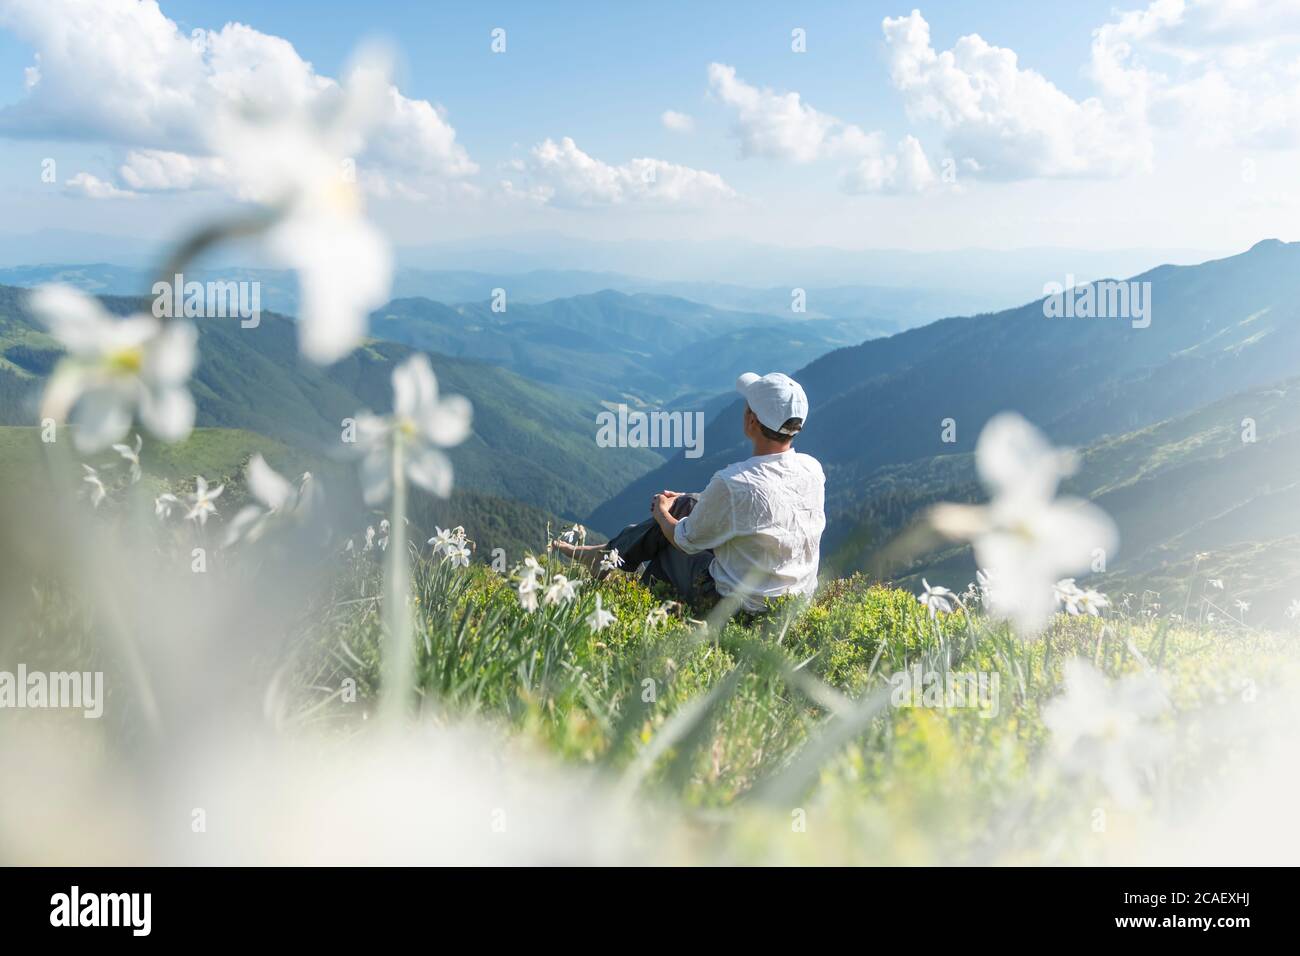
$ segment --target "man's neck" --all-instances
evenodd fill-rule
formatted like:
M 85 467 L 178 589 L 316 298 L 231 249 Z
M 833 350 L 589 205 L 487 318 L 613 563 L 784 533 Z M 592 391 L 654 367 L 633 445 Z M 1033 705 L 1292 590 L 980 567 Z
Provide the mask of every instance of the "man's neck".
M 752 440 L 754 457 L 783 453 L 791 449 L 791 443 L 787 442 L 783 443 L 775 442 L 764 437 L 758 439 Z

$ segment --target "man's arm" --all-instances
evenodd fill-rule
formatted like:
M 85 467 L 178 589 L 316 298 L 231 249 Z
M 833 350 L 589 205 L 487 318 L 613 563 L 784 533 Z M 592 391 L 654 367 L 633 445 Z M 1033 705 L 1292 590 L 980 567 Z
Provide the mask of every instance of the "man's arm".
M 670 514 L 674 498 L 657 497 L 654 509 L 655 520 L 669 541 L 680 550 L 688 554 L 695 554 L 715 547 L 734 536 L 734 516 L 730 491 L 725 481 L 715 476 L 699 496 L 689 514 L 679 519 Z

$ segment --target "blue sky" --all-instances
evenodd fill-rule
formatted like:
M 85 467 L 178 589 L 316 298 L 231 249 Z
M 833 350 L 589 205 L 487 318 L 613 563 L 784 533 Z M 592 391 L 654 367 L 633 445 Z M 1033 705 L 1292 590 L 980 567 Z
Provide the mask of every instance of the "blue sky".
M 362 156 L 372 215 L 399 243 L 554 231 L 591 238 L 749 238 L 776 244 L 931 249 L 1057 245 L 1229 248 L 1293 230 L 1296 97 L 1289 89 L 1300 27 L 1278 2 L 1243 3 L 1236 19 L 1194 1 L 1176 18 L 1140 3 L 924 3 L 912 22 L 928 28 L 928 41 L 881 29 L 884 19 L 908 17 L 911 6 L 877 3 L 743 4 L 208 2 L 161 0 L 162 19 L 143 16 L 135 0 L 0 0 L 0 231 L 18 233 L 51 226 L 135 237 L 200 218 L 230 200 L 220 183 L 140 185 L 127 168 L 133 148 L 204 157 L 200 133 L 178 134 L 176 117 L 143 117 L 141 104 L 172 82 L 113 49 L 144 46 L 133 29 L 182 45 L 192 32 L 245 23 L 261 38 L 281 38 L 319 77 L 340 78 L 362 39 L 383 38 L 394 55 L 393 80 L 405 101 L 434 103 L 443 111 L 432 132 L 453 135 L 457 155 L 413 149 L 419 175 L 403 178 L 400 135 L 429 133 L 396 119 L 385 157 Z M 194 102 L 215 109 L 206 87 L 221 84 L 222 67 L 209 55 L 195 57 Z M 1102 27 L 1114 32 L 1105 49 L 1128 51 L 1116 61 L 1099 61 L 1096 47 Z M 667 109 L 690 116 L 689 132 L 669 130 L 661 117 Z M 646 158 L 659 164 L 654 189 L 637 186 Z M 59 182 L 40 182 L 41 161 L 57 158 Z M 492 54 L 490 30 L 506 29 L 506 53 Z M 806 30 L 807 53 L 791 52 L 793 28 Z M 710 63 L 731 69 L 733 80 L 710 73 Z

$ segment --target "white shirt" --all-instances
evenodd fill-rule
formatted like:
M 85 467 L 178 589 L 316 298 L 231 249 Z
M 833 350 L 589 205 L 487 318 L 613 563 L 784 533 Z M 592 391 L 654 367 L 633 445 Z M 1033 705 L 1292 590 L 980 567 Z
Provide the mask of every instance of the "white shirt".
M 789 594 L 811 595 L 817 586 L 820 537 L 825 526 L 823 469 L 814 457 L 792 451 L 758 456 L 730 465 L 715 473 L 690 514 L 676 524 L 673 537 L 679 549 L 691 555 L 712 548 L 714 557 L 709 569 L 720 595 L 740 591 L 747 610 L 762 610 L 765 598 Z

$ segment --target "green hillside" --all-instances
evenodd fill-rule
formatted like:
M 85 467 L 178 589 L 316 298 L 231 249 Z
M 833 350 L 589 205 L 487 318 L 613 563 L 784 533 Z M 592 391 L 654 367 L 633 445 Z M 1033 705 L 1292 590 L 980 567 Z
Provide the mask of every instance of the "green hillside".
M 1063 485 L 1066 492 L 1091 498 L 1113 517 L 1121 533 L 1120 550 L 1099 580 L 1106 588 L 1134 591 L 1149 589 L 1182 601 L 1193 574 L 1225 581 L 1225 604 L 1239 598 L 1251 602 L 1256 615 L 1278 618 L 1300 589 L 1300 379 L 1240 393 L 1177 417 L 1083 448 L 1078 473 Z M 828 574 L 874 567 L 884 545 L 938 500 L 980 500 L 972 455 L 964 453 L 883 468 L 857 483 L 860 501 L 831 508 L 826 547 Z M 963 587 L 975 571 L 968 548 L 917 557 L 911 567 L 892 569 L 907 584 L 924 577 Z M 1253 420 L 1255 441 L 1243 441 L 1243 421 Z
M 451 453 L 458 487 L 490 495 L 515 499 L 570 519 L 580 516 L 661 458 L 647 449 L 598 448 L 595 443 L 597 402 L 561 389 L 543 387 L 493 365 L 434 354 L 430 358 L 444 392 L 466 394 L 474 404 L 474 435 Z M 390 373 L 412 350 L 399 344 L 375 341 L 328 369 L 319 369 L 299 360 L 293 322 L 281 316 L 264 313 L 258 327 L 245 329 L 234 319 L 200 321 L 200 361 L 192 385 L 201 426 L 246 429 L 327 458 L 340 451 L 341 421 L 364 408 L 386 411 L 391 403 Z M 56 346 L 23 307 L 24 290 L 0 286 L 0 424 L 31 424 L 35 419 L 41 382 L 59 356 Z M 142 300 L 106 298 L 107 306 L 120 313 L 146 307 Z

